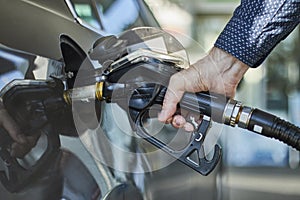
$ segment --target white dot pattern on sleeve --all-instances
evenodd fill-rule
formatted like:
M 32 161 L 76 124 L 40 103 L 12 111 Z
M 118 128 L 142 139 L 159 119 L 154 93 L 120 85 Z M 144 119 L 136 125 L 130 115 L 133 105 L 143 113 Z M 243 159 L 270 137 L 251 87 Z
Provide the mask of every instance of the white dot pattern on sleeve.
M 235 11 L 232 17 L 216 41 L 215 46 L 224 50 L 251 67 L 258 67 L 265 59 L 274 47 L 283 39 L 299 24 L 300 16 L 300 0 L 242 0 L 240 6 Z

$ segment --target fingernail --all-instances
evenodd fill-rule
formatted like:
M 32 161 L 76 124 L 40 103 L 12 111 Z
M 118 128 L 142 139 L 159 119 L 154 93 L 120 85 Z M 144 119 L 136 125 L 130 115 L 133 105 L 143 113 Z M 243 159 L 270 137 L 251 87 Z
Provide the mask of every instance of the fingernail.
M 174 122 L 176 126 L 180 127 L 182 125 L 180 121 L 181 120 L 175 119 L 174 118 Z
M 180 127 L 181 127 L 187 122 L 184 120 L 185 119 L 180 116 L 175 116 L 174 119 L 175 126 L 176 125 Z

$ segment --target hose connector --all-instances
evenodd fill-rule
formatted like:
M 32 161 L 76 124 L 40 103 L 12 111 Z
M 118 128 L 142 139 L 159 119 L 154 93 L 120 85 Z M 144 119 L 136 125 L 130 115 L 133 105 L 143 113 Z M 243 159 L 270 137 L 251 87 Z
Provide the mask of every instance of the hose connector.
M 242 103 L 233 99 L 229 99 L 226 106 L 223 114 L 224 124 L 229 125 L 234 127 L 234 126 L 238 123 L 240 114 L 243 107 L 242 108 Z

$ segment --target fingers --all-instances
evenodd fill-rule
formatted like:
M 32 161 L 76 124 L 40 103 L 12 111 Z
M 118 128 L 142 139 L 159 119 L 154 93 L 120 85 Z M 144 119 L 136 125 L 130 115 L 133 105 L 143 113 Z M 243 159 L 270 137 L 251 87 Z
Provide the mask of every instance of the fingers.
M 177 106 L 177 105 L 180 101 L 185 91 L 186 92 L 199 92 L 205 90 L 206 86 L 202 79 L 200 70 L 193 66 L 189 68 L 181 71 L 171 76 L 168 88 L 166 93 L 164 99 L 162 110 L 157 119 L 163 122 L 164 122 L 171 118 L 174 113 L 175 113 Z
M 17 124 L 16 123 L 7 112 L 5 109 L 0 109 L 0 126 L 2 126 L 8 133 L 12 139 L 18 143 L 23 144 L 24 144 L 27 142 L 25 137 L 20 131 Z
M 173 117 L 172 124 L 175 128 L 181 128 L 187 123 L 184 117 L 180 115 L 177 115 Z
M 11 145 L 11 156 L 19 158 L 23 158 L 26 154 L 30 152 L 33 147 L 36 146 L 37 140 L 38 142 L 39 135 L 35 135 L 31 136 L 28 136 L 26 137 L 27 141 L 25 144 L 22 144 L 15 142 Z
M 194 127 L 191 123 L 187 122 L 185 118 L 184 117 L 180 115 L 177 115 L 173 117 L 172 124 L 175 128 L 183 128 L 185 131 L 190 132 L 194 131 Z
M 172 115 L 175 113 L 179 99 L 175 94 L 168 89 L 165 96 L 162 109 L 158 116 L 158 120 L 162 122 L 170 122 L 172 118 Z
M 10 154 L 13 157 L 22 158 L 29 152 L 31 148 L 29 148 L 29 146 L 25 144 L 22 144 L 24 145 L 15 142 L 11 145 Z
M 21 158 L 23 157 L 35 146 L 39 136 L 38 134 L 36 135 L 30 136 L 26 136 L 23 134 L 21 134 L 21 130 L 19 128 L 17 124 L 14 120 L 9 114 L 3 107 L 0 103 L 0 126 L 4 128 L 4 129 L 8 132 L 4 134 L 9 134 L 13 141 L 14 141 L 11 145 L 10 152 L 11 156 Z
M 169 86 L 165 95 L 163 104 L 162 109 L 163 110 L 159 113 L 158 118 L 159 121 L 164 122 L 170 121 L 170 120 L 175 112 L 177 107 L 178 102 L 179 102 L 183 95 L 184 91 L 183 83 L 181 79 L 181 73 L 177 73 L 170 78 L 170 81 Z

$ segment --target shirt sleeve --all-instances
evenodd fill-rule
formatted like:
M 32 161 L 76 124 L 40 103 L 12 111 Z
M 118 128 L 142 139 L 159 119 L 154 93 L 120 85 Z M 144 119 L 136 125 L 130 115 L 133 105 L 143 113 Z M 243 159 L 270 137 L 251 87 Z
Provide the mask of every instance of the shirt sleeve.
M 235 10 L 232 17 L 216 41 L 214 45 L 215 46 L 227 52 L 246 64 L 251 67 L 257 67 L 262 63 L 272 50 L 280 41 L 287 37 L 290 32 L 299 24 L 300 14 L 300 0 L 241 0 L 241 4 Z

